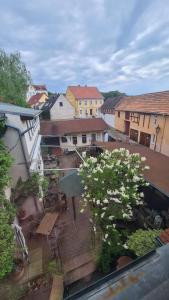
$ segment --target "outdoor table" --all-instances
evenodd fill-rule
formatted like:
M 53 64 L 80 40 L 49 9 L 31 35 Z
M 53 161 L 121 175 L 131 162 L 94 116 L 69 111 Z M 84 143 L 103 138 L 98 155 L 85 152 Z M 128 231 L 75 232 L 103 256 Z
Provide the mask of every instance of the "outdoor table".
M 59 217 L 59 213 L 46 213 L 38 227 L 36 231 L 36 233 L 48 236 L 49 235 L 50 235 L 52 231 L 55 224 Z

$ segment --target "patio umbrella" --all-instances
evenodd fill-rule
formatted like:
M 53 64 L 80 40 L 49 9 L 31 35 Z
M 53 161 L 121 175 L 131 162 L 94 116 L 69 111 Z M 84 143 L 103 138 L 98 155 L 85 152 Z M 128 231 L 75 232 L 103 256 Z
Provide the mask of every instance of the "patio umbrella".
M 62 192 L 68 197 L 72 197 L 81 196 L 83 192 L 83 187 L 82 185 L 80 176 L 77 174 L 77 170 L 71 170 L 63 177 L 59 180 L 59 187 Z

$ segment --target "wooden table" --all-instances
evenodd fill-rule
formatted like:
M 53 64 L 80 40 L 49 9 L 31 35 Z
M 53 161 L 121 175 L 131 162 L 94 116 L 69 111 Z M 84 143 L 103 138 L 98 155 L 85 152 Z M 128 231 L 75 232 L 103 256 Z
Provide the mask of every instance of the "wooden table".
M 46 235 L 50 235 L 55 224 L 59 217 L 59 213 L 46 213 L 38 227 L 36 231 L 36 233 Z

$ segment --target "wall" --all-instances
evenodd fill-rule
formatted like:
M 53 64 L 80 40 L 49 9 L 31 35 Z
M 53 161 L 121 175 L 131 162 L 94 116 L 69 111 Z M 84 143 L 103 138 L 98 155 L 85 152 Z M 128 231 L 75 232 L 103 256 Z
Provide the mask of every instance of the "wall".
M 115 125 L 115 115 L 113 114 L 104 114 L 100 113 L 100 117 L 111 127 L 114 127 Z
M 61 94 L 57 99 L 55 103 L 51 109 L 50 112 L 50 119 L 53 120 L 69 119 L 73 119 L 75 115 L 75 109 L 66 98 L 65 96 Z M 63 106 L 60 106 L 60 102 L 62 102 Z
M 80 147 L 84 147 L 90 145 L 91 145 L 91 138 L 92 132 L 90 133 L 84 133 L 85 136 L 86 134 L 86 143 L 82 143 L 82 137 L 83 133 L 79 134 L 74 134 L 68 135 L 66 136 L 67 140 L 67 142 L 63 143 L 61 137 L 59 137 L 60 143 L 60 147 L 64 149 L 68 149 L 70 152 L 76 146 Z M 94 132 L 92 133 L 96 133 L 96 141 L 104 141 L 104 133 L 102 132 Z M 73 143 L 73 136 L 76 136 L 77 138 L 77 143 L 75 146 Z M 57 136 L 56 139 L 58 138 Z M 56 143 L 57 145 L 57 142 Z
M 18 133 L 15 129 L 8 128 L 4 136 L 4 141 L 7 147 L 12 150 L 10 152 L 14 160 L 10 173 L 12 180 L 12 187 L 16 187 L 15 186 L 17 182 L 20 177 L 25 181 L 28 177 L 28 172 L 26 166 L 25 161 L 22 150 Z M 22 139 L 25 151 L 27 161 L 30 167 L 33 161 L 34 161 L 34 165 L 39 163 L 40 161 L 40 168 L 44 169 L 43 168 L 43 162 L 41 161 L 40 142 L 41 137 L 39 135 L 40 124 L 39 121 L 39 117 L 37 117 L 36 120 L 35 129 L 33 129 L 29 132 L 25 133 L 26 134 L 22 136 Z M 14 126 L 19 128 L 22 132 L 28 128 L 27 126 L 31 126 L 31 124 L 29 124 L 25 121 L 21 121 L 20 116 L 16 115 L 6 114 L 7 118 L 7 124 Z M 37 171 L 37 164 L 35 168 Z M 36 157 L 35 155 L 36 152 Z
M 71 103 L 75 110 L 75 115 L 77 115 L 77 102 L 73 94 L 70 89 L 69 87 L 66 92 L 66 97 L 70 103 Z
M 167 116 L 151 114 L 145 114 L 141 113 L 143 114 L 134 114 L 139 116 L 139 124 L 136 123 L 132 121 L 130 116 L 130 129 L 133 129 L 138 131 L 138 143 L 140 139 L 140 133 L 142 132 L 147 133 L 151 135 L 150 147 L 151 149 L 166 155 L 169 156 L 169 133 L 168 135 L 169 129 L 169 117 Z M 124 126 L 125 118 L 125 112 L 120 112 L 120 118 L 118 117 L 118 113 L 116 110 L 115 115 L 115 128 L 120 131 L 123 132 L 125 131 L 125 124 Z M 160 131 L 157 133 L 156 127 L 159 126 Z
M 94 116 L 94 117 L 98 117 L 99 115 L 99 109 L 102 105 L 103 103 L 103 99 L 89 99 L 91 100 L 85 99 L 80 99 L 82 100 L 77 100 L 77 117 L 82 118 L 86 118 Z M 90 115 L 90 109 L 92 109 L 92 115 Z

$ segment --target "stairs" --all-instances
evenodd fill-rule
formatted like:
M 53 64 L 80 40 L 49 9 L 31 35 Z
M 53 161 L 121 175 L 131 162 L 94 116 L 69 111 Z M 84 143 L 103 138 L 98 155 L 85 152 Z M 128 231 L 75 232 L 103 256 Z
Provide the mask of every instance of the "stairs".
M 86 253 L 75 257 L 69 261 L 64 264 L 63 263 L 64 277 L 64 281 L 66 285 L 68 285 L 72 283 L 89 275 L 95 271 L 96 267 L 93 261 L 93 259 L 90 253 Z

